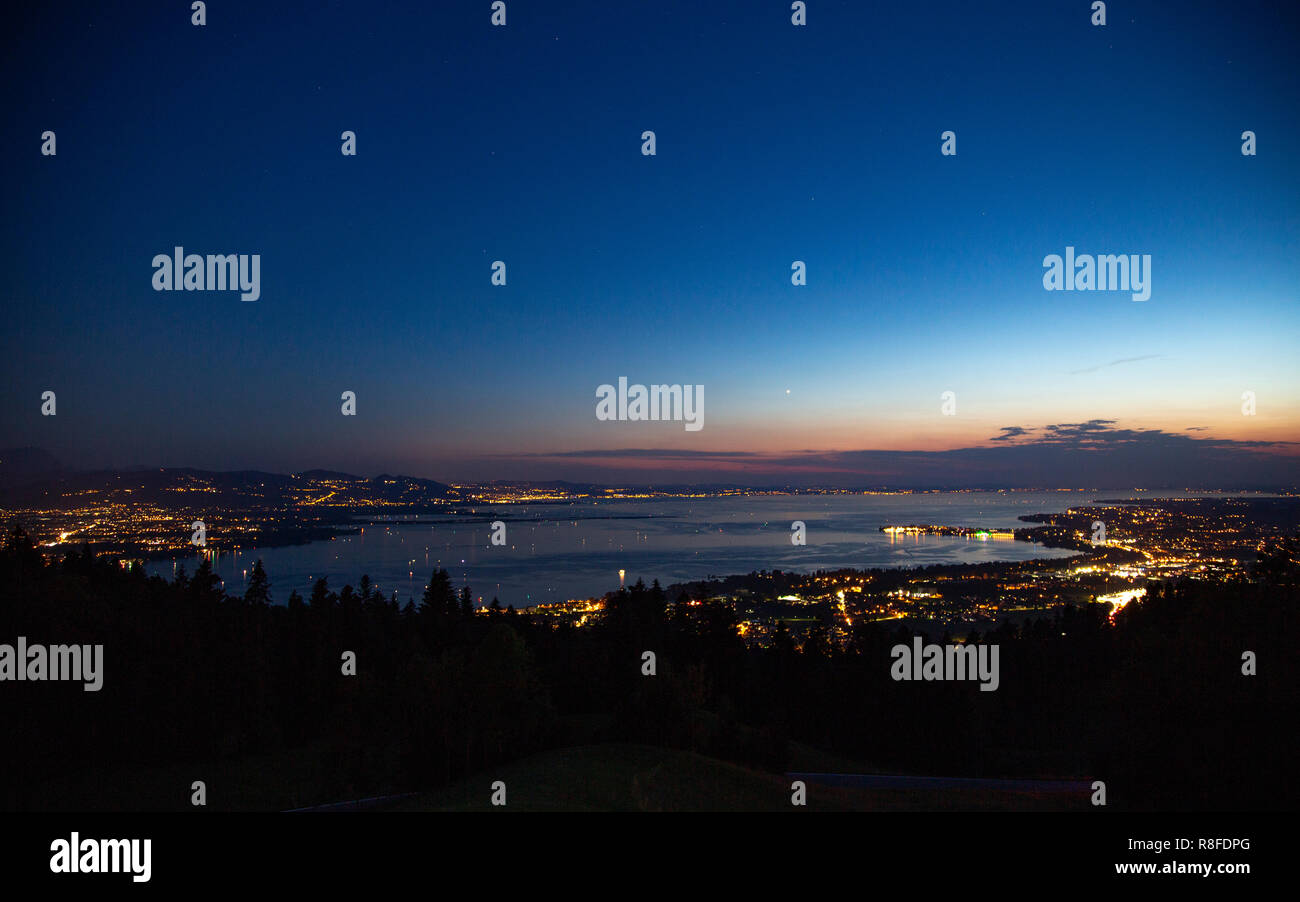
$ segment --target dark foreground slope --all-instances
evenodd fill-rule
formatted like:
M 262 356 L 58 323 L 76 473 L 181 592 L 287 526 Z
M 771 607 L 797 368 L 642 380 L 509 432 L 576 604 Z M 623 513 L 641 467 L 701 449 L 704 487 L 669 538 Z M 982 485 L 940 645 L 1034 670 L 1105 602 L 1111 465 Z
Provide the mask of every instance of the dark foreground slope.
M 521 805 L 691 807 L 788 805 L 790 771 L 851 771 L 856 766 L 799 760 L 806 746 L 883 773 L 1000 780 L 1105 781 L 1111 808 L 1172 810 L 1285 810 L 1295 805 L 1296 613 L 1300 604 L 1294 540 L 1266 553 L 1252 571 L 1226 580 L 1159 584 L 1108 622 L 1103 606 L 1064 610 L 1056 617 L 1000 628 L 979 639 L 1001 647 L 1000 688 L 986 693 L 970 682 L 896 682 L 890 677 L 892 645 L 910 638 L 879 624 L 857 623 L 847 642 L 748 648 L 737 633 L 734 613 L 722 607 L 669 604 L 661 589 L 636 586 L 613 599 L 600 622 L 580 628 L 551 626 L 511 612 L 475 613 L 443 571 L 434 574 L 421 605 L 402 608 L 362 583 L 272 605 L 266 582 L 253 578 L 244 599 L 226 598 L 209 568 L 170 582 L 80 551 L 50 563 L 19 533 L 0 548 L 0 642 L 103 644 L 103 689 L 88 693 L 76 682 L 0 682 L 0 722 L 5 725 L 5 767 L 0 770 L 0 810 L 189 808 L 193 781 L 205 781 L 210 808 L 294 808 L 397 793 L 438 792 L 465 782 L 476 805 L 485 778 L 510 766 L 526 767 L 507 791 Z M 869 807 L 902 800 L 916 807 L 950 807 L 951 791 L 936 797 L 878 789 Z M 755 792 L 731 769 L 714 775 L 719 788 L 738 778 L 735 797 L 704 792 L 720 764 L 764 776 Z M 553 780 L 547 767 L 522 763 L 548 750 L 574 777 Z M 656 747 L 664 759 L 646 764 L 645 752 L 608 749 Z M 647 648 L 658 654 L 654 677 L 641 670 Z M 1246 652 L 1256 661 L 1253 674 L 1242 673 Z

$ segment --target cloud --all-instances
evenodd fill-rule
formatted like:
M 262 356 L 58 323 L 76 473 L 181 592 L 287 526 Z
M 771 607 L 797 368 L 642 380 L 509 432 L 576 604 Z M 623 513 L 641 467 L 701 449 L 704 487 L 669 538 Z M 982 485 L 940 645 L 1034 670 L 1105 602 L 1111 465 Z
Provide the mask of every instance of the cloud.
M 1161 358 L 1166 355 L 1161 354 L 1152 354 L 1133 357 L 1116 359 L 1107 363 L 1101 364 L 1086 368 L 1070 371 L 1070 374 L 1079 374 L 1093 372 L 1106 368 L 1128 363 Z
M 737 451 L 719 451 L 684 449 L 593 449 L 585 450 L 554 452 L 538 452 L 523 454 L 500 454 L 491 456 L 515 459 L 529 457 L 553 459 L 572 458 L 637 458 L 646 457 L 692 459 L 715 458 L 753 458 L 761 456 L 755 452 Z
M 856 450 L 815 450 L 766 454 L 747 451 L 698 451 L 687 449 L 600 449 L 529 456 L 534 467 L 544 460 L 567 472 L 561 478 L 582 481 L 612 480 L 650 484 L 726 482 L 736 484 L 919 488 L 1242 488 L 1280 488 L 1297 486 L 1297 443 L 1208 438 L 1156 429 L 1123 429 L 1112 419 L 1094 419 L 1082 422 L 1050 424 L 1042 427 L 1006 426 L 985 445 L 940 451 Z

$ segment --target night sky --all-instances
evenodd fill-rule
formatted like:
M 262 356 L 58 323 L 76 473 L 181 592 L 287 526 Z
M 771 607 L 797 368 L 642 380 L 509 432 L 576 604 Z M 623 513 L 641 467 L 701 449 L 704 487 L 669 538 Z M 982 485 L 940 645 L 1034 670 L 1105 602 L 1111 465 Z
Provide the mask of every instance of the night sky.
M 1091 26 L 1088 2 L 886 4 L 809 0 L 807 27 L 791 26 L 789 2 L 508 3 L 507 27 L 492 27 L 488 0 L 389 9 L 370 3 L 210 3 L 204 27 L 191 26 L 189 3 L 53 4 L 7 24 L 2 131 L 4 376 L 0 391 L 0 447 L 41 446 L 75 467 L 144 465 L 404 473 L 449 481 L 498 478 L 891 484 L 940 482 L 1123 485 L 1169 477 L 1204 486 L 1295 481 L 1295 445 L 1300 439 L 1300 168 L 1298 25 L 1264 4 L 1109 2 L 1106 27 Z M 247 304 L 235 292 L 153 291 L 151 259 L 180 245 L 193 254 L 261 254 L 261 299 Z M 704 425 L 596 421 L 596 387 L 622 376 L 632 382 L 704 385 Z M 1045 291 L 1044 256 L 1077 252 L 1152 255 L 1152 293 Z M 41 392 L 57 392 L 57 417 L 41 417 Z M 357 417 L 339 414 L 344 390 L 357 392 Z M 42 131 L 57 132 L 57 156 L 41 155 Z M 957 156 L 940 155 L 942 131 L 956 132 Z M 492 260 L 506 261 L 507 285 L 490 284 Z M 807 286 L 791 285 L 792 261 L 806 261 Z M 357 156 L 340 154 L 342 131 L 356 132 Z M 956 392 L 957 415 L 940 415 L 942 392 Z M 1241 154 L 1244 130 L 1256 132 L 1258 155 Z M 640 153 L 645 129 L 656 132 L 657 155 Z M 1242 416 L 1242 392 L 1256 393 L 1257 415 Z

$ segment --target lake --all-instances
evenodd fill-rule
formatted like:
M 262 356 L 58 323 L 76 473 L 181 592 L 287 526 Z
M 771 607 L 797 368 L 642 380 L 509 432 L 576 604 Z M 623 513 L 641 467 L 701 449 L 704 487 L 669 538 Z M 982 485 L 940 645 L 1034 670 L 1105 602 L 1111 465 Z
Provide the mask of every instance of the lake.
M 1023 514 L 1057 512 L 1115 494 L 994 492 L 897 495 L 833 495 L 761 496 L 482 507 L 444 523 L 367 525 L 362 533 L 297 546 L 218 553 L 213 564 L 228 593 L 242 594 L 248 569 L 261 557 L 271 582 L 273 600 L 282 604 L 294 588 L 306 598 L 314 581 L 324 575 L 335 592 L 367 573 L 387 596 L 396 590 L 401 603 L 420 597 L 433 569 L 445 566 L 457 588 L 468 584 L 478 602 L 526 605 L 598 596 L 619 586 L 620 568 L 627 584 L 657 579 L 664 584 L 773 569 L 809 572 L 821 569 L 919 566 L 1066 557 L 1073 552 L 1005 539 L 975 539 L 929 536 L 894 537 L 878 532 L 881 525 L 922 523 L 993 528 L 1029 527 L 1016 518 Z M 490 545 L 491 521 L 506 521 L 506 545 Z M 798 519 L 806 523 L 806 546 L 793 546 L 791 524 Z M 149 571 L 169 577 L 178 561 L 151 562 Z M 183 560 L 192 574 L 198 555 Z

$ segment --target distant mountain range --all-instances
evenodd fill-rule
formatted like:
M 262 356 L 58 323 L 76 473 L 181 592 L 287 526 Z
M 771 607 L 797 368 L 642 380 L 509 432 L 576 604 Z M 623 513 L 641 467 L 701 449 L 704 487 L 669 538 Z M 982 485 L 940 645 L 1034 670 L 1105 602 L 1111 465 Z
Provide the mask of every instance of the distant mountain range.
M 67 469 L 60 460 L 46 450 L 32 447 L 23 447 L 0 450 L 0 490 L 36 480 L 52 478 L 67 473 Z
M 602 496 L 646 493 L 692 495 L 748 491 L 811 493 L 822 491 L 895 492 L 1081 489 L 1116 490 L 1109 482 L 1100 480 L 1068 486 L 1022 484 L 1012 479 L 1002 483 L 975 480 L 964 486 L 936 479 L 933 483 L 860 484 L 852 486 L 795 486 L 764 482 L 753 484 L 713 482 L 649 484 L 635 481 L 598 483 L 557 480 L 496 480 L 458 489 L 436 480 L 384 473 L 372 478 L 320 468 L 289 475 L 256 470 L 218 471 L 189 468 L 135 467 L 99 470 L 74 470 L 45 449 L 27 447 L 0 450 L 0 508 L 60 507 L 59 499 L 70 501 L 83 493 L 96 493 L 102 502 L 111 492 L 123 492 L 120 500 L 174 505 L 184 500 L 182 492 L 203 490 L 231 510 L 248 506 L 286 508 L 321 497 L 321 489 L 337 488 L 342 494 L 336 502 L 419 505 L 482 501 L 484 495 L 508 498 L 514 488 L 573 496 Z M 1290 492 L 1286 484 L 1236 486 L 1249 490 Z M 1199 487 L 1192 481 L 1169 491 L 1194 491 Z M 1200 490 L 1231 490 L 1235 487 L 1202 485 Z M 1159 484 L 1149 484 L 1148 490 L 1165 491 Z
M 282 474 L 256 470 L 216 471 L 191 468 L 134 467 L 98 470 L 73 470 L 43 448 L 0 449 L 0 506 L 25 507 L 60 496 L 90 491 L 107 492 L 130 489 L 134 501 L 176 502 L 178 491 L 201 487 L 221 493 L 228 506 L 239 507 L 241 501 L 274 506 L 299 500 L 305 484 L 339 483 L 384 503 L 464 500 L 463 495 L 446 484 L 433 480 L 387 473 L 369 477 L 319 468 L 292 474 Z M 753 490 L 753 486 L 734 483 L 678 484 L 650 486 L 619 483 L 608 485 L 560 480 L 497 480 L 481 484 L 486 488 L 518 487 L 576 495 L 602 495 L 611 489 L 633 492 L 652 491 L 687 494 Z
M 287 475 L 254 470 L 232 471 L 213 471 L 190 468 L 137 468 L 114 470 L 74 471 L 65 467 L 52 455 L 40 449 L 26 448 L 0 451 L 0 504 L 8 507 L 61 506 L 60 502 L 95 495 L 102 501 L 121 495 L 119 500 L 174 505 L 190 492 L 200 492 L 230 509 L 245 507 L 288 507 L 334 489 L 359 501 L 369 500 L 381 504 L 400 503 L 414 505 L 458 500 L 458 496 L 448 485 L 428 479 L 386 474 L 370 478 L 329 470 L 313 470 Z

